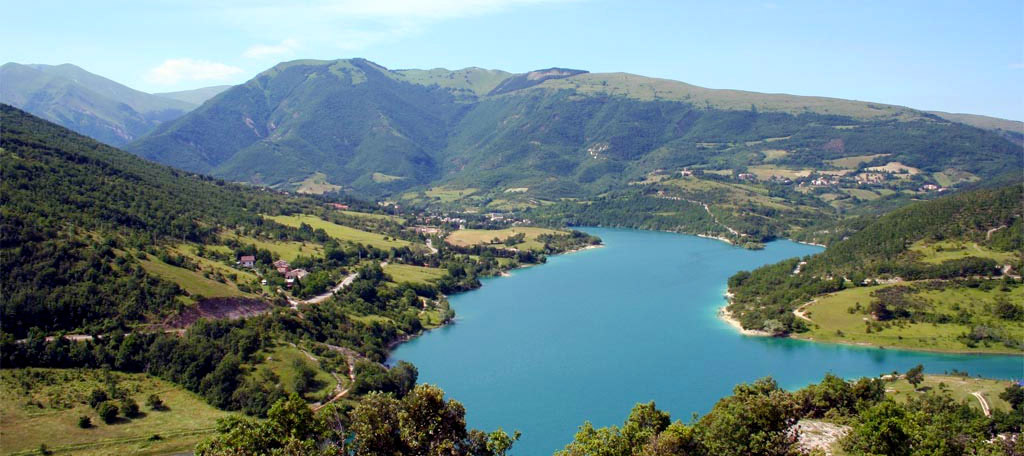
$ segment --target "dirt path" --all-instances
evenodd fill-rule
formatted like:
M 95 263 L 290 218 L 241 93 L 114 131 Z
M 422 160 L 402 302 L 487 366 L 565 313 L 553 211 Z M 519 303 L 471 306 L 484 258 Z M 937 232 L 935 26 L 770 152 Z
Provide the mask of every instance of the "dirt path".
M 814 322 L 806 315 L 805 308 L 809 306 L 817 301 L 817 298 L 800 306 L 793 311 L 794 315 L 800 318 L 809 322 Z
M 314 407 L 314 412 L 329 404 L 334 402 L 344 397 L 348 394 L 355 382 L 355 376 L 354 367 L 356 358 L 362 357 L 357 352 L 341 347 L 330 345 L 326 345 L 329 349 L 337 351 L 341 353 L 346 357 L 346 361 L 348 365 L 348 375 L 351 382 L 349 388 L 341 389 L 342 382 L 335 372 L 331 374 L 334 375 L 338 385 L 336 389 L 337 393 L 333 397 L 327 401 Z
M 972 394 L 977 398 L 980 403 L 983 412 L 986 417 L 991 416 L 991 411 L 989 405 L 984 397 L 981 392 L 973 392 Z

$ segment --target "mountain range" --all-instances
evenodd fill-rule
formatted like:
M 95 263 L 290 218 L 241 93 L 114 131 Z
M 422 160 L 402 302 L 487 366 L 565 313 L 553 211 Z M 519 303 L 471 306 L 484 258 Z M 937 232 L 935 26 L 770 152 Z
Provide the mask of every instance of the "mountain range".
M 9 63 L 0 68 L 0 100 L 158 163 L 227 179 L 283 189 L 318 192 L 341 189 L 379 198 L 433 188 L 462 188 L 493 196 L 510 191 L 525 198 L 552 200 L 567 197 L 592 197 L 648 178 L 653 173 L 687 168 L 738 175 L 749 169 L 776 173 L 770 177 L 816 173 L 849 173 L 869 168 L 912 169 L 922 180 L 944 186 L 991 177 L 1019 163 L 1024 130 L 1021 122 L 974 115 L 922 111 L 900 106 L 829 98 L 710 89 L 679 82 L 624 73 L 596 73 L 564 68 L 552 68 L 519 74 L 481 68 L 416 70 L 392 70 L 364 59 L 302 60 L 280 63 L 243 84 L 160 94 L 142 93 L 70 65 L 24 65 Z
M 16 63 L 7 63 L 0 67 L 0 102 L 11 105 L 111 145 L 122 146 L 144 135 L 161 123 L 178 118 L 229 86 L 221 86 L 160 94 L 151 94 L 135 90 L 71 64 L 53 65 L 24 65 Z
M 834 160 L 850 157 L 868 157 L 860 163 L 866 167 L 895 162 L 931 173 L 952 172 L 978 177 L 992 176 L 1020 159 L 1020 122 L 987 122 L 980 116 L 947 115 L 882 104 L 826 98 L 708 89 L 679 82 L 622 73 L 598 74 L 556 67 L 522 74 L 475 68 L 456 70 L 391 70 L 364 59 L 326 61 L 302 60 L 278 64 L 175 121 L 162 124 L 149 135 L 127 146 L 128 151 L 158 162 L 237 181 L 294 189 L 309 179 L 321 179 L 328 185 L 377 196 L 430 186 L 526 191 L 539 198 L 583 197 L 618 188 L 660 169 L 738 169 L 761 165 L 818 170 L 836 169 Z

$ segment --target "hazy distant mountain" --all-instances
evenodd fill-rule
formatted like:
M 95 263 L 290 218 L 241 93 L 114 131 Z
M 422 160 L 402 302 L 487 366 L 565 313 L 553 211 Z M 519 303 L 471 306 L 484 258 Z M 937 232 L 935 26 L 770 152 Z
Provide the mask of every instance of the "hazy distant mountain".
M 25 65 L 14 63 L 7 63 L 0 68 L 0 102 L 9 104 L 93 138 L 112 145 L 123 145 L 143 135 L 160 123 L 177 118 L 195 107 L 193 103 L 158 96 L 135 90 L 113 81 L 91 73 L 71 64 L 53 65 Z
M 1020 148 L 997 134 L 937 115 L 904 107 L 830 98 L 709 89 L 678 82 L 622 73 L 597 74 L 557 68 L 521 74 L 475 68 L 459 70 L 391 70 L 363 59 L 327 61 L 302 60 L 278 64 L 244 84 L 233 87 L 181 119 L 165 124 L 127 149 L 162 163 L 236 180 L 293 188 L 301 181 L 322 172 L 327 182 L 374 194 L 384 194 L 422 185 L 442 183 L 478 188 L 511 188 L 547 197 L 596 195 L 643 177 L 652 170 L 691 167 L 737 170 L 756 165 L 833 171 L 837 158 L 865 157 L 860 167 L 899 162 L 929 173 L 954 172 L 967 178 L 991 176 L 1018 162 Z
M 200 105 L 211 98 L 231 87 L 230 85 L 220 85 L 183 91 L 155 93 L 153 94 L 161 97 L 168 98 L 184 102 L 196 106 Z

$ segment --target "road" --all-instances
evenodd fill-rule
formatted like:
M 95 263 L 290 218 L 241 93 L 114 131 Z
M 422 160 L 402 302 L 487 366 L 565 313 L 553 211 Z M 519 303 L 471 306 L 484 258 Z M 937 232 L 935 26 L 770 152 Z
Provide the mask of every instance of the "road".
M 348 286 L 358 277 L 358 273 L 354 272 L 347 276 L 334 287 L 330 290 L 322 294 L 318 295 L 306 300 L 301 300 L 289 299 L 289 303 L 293 309 L 297 309 L 298 305 L 303 304 L 316 304 L 324 301 L 332 296 L 339 291 Z

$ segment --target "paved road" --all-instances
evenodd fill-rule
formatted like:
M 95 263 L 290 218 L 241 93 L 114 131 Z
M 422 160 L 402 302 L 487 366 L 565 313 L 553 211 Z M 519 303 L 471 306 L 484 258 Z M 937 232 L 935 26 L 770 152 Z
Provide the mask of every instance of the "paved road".
M 297 308 L 299 304 L 316 304 L 324 301 L 332 296 L 339 291 L 348 286 L 358 277 L 358 273 L 355 272 L 345 277 L 345 278 L 329 291 L 306 300 L 300 300 L 290 299 L 289 302 L 292 308 Z

